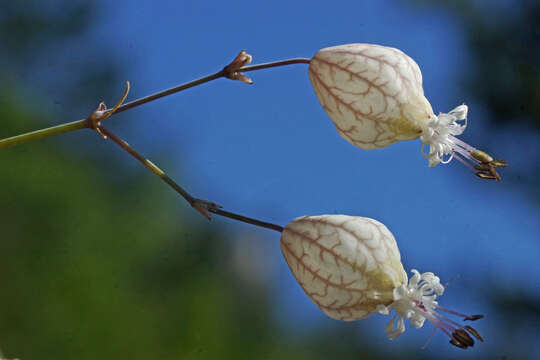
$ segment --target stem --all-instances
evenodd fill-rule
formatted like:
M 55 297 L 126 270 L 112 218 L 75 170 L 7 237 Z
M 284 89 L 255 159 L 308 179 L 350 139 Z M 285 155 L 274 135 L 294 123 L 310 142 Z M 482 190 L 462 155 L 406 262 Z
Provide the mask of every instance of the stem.
M 158 92 L 136 100 L 127 103 L 120 106 L 115 112 L 116 113 L 131 109 L 166 96 L 203 84 L 210 81 L 218 79 L 225 76 L 225 72 L 222 70 L 215 73 L 168 89 Z
M 109 130 L 102 126 L 99 127 L 101 133 L 105 136 L 109 138 L 136 159 L 158 176 L 165 182 L 170 186 L 192 205 L 195 200 L 190 194 L 168 177 L 165 173 L 149 160 L 144 157 L 131 147 L 128 143 L 117 136 Z
M 114 112 L 117 113 L 133 108 L 158 99 L 205 83 L 214 80 L 227 76 L 227 74 L 224 68 L 223 70 L 207 76 L 179 85 L 133 101 L 122 105 Z M 243 67 L 238 70 L 240 72 L 254 71 L 268 68 L 284 66 L 302 63 L 310 64 L 310 59 L 304 58 L 296 58 L 294 59 L 290 59 L 250 66 Z
M 193 207 L 209 220 L 210 218 L 209 212 L 236 220 L 242 222 L 265 228 L 271 229 L 280 232 L 284 231 L 282 226 L 247 217 L 220 209 L 220 206 L 212 202 L 198 199 L 192 196 L 173 180 L 165 174 L 163 170 L 162 170 L 152 162 L 140 154 L 126 142 L 104 127 L 99 125 L 99 130 L 101 134 L 109 138 L 136 159 L 158 176 L 168 185 L 179 194 Z
M 281 233 L 284 229 L 282 226 L 275 224 L 261 221 L 256 219 L 250 218 L 230 212 L 216 208 L 209 208 L 208 211 L 221 216 L 230 218 L 239 221 L 251 224 L 257 226 L 270 229 L 277 231 Z
M 80 121 L 76 121 L 55 126 L 11 137 L 0 140 L 0 149 L 7 148 L 12 146 L 47 137 L 68 132 L 85 128 L 86 127 L 85 120 Z
M 243 67 L 238 71 L 245 72 L 252 71 L 269 68 L 276 67 L 285 66 L 295 64 L 301 64 L 299 63 L 310 64 L 311 59 L 306 58 L 296 58 L 292 59 L 284 60 L 255 65 Z
M 76 121 L 55 126 L 48 128 L 22 134 L 0 140 L 0 149 L 6 148 L 31 141 L 63 133 L 86 128 L 92 128 L 93 126 L 86 118 Z M 217 79 L 228 76 L 227 67 L 215 73 L 153 94 L 124 104 L 118 107 L 112 115 L 131 109 L 144 104 L 158 99 Z M 242 67 L 237 69 L 237 72 L 245 72 L 303 63 L 309 64 L 311 59 L 303 58 L 292 59 L 284 60 L 256 65 Z

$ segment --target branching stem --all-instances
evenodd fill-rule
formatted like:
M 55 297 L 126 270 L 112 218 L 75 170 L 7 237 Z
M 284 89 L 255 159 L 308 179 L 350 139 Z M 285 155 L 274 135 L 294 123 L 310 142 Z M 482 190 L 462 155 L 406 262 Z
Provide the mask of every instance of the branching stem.
M 128 110 L 147 103 L 202 84 L 224 77 L 233 79 L 232 72 L 237 73 L 245 72 L 304 63 L 309 65 L 310 59 L 304 58 L 290 59 L 249 66 L 243 66 L 232 70 L 229 68 L 234 62 L 215 73 L 150 95 L 127 103 L 120 106 L 116 110 L 112 115 Z M 15 136 L 0 140 L 0 149 L 7 148 L 12 146 L 47 137 L 72 131 L 87 128 L 94 129 L 94 124 L 86 118 L 80 120 L 71 122 Z
M 250 66 L 244 66 L 251 62 L 251 56 L 242 50 L 233 61 L 218 72 L 136 100 L 121 105 L 125 99 L 129 90 L 130 84 L 126 81 L 126 89 L 120 101 L 111 109 L 107 109 L 103 102 L 99 104 L 97 109 L 87 118 L 72 122 L 0 140 L 0 149 L 58 134 L 85 128 L 95 130 L 105 138 L 109 138 L 136 159 L 158 176 L 168 185 L 179 194 L 195 209 L 210 221 L 211 213 L 246 223 L 282 232 L 284 227 L 227 211 L 221 209 L 220 205 L 212 202 L 195 198 L 169 177 L 155 164 L 140 154 L 127 143 L 102 125 L 101 121 L 117 113 L 128 110 L 163 97 L 224 77 L 229 79 L 241 81 L 248 84 L 252 83 L 251 79 L 242 73 L 245 72 L 302 63 L 309 64 L 311 59 L 299 58 L 279 61 Z
M 230 212 L 221 209 L 221 206 L 209 201 L 197 199 L 191 195 L 173 180 L 165 174 L 166 173 L 152 162 L 140 154 L 127 143 L 109 130 L 101 125 L 99 127 L 99 132 L 114 142 L 158 176 L 168 185 L 179 194 L 193 207 L 209 220 L 210 218 L 209 212 L 218 215 L 257 226 L 274 230 L 279 232 L 283 232 L 283 227 L 277 225 Z

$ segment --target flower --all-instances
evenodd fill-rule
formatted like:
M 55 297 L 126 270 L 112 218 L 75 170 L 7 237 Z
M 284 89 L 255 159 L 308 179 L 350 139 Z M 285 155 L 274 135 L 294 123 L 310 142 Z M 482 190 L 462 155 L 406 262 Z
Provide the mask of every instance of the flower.
M 444 291 L 444 286 L 440 284 L 440 279 L 432 273 L 428 272 L 420 274 L 415 268 L 411 271 L 414 274 L 407 285 L 401 285 L 393 289 L 393 302 L 388 306 L 381 304 L 377 306 L 377 311 L 382 314 L 387 315 L 393 310 L 397 313 L 388 323 L 385 330 L 390 339 L 394 339 L 401 335 L 405 330 L 404 320 L 408 320 L 412 326 L 418 328 L 422 327 L 426 319 L 434 325 L 435 329 L 438 329 L 450 337 L 450 343 L 461 348 L 465 348 L 474 346 L 474 342 L 469 333 L 482 342 L 484 340 L 475 329 L 468 325 L 463 326 L 456 322 L 437 312 L 438 310 L 462 317 L 465 320 L 477 320 L 483 317 L 482 315 L 474 315 L 470 316 L 453 311 L 439 306 L 436 300 L 438 296 L 442 295 Z
M 495 168 L 507 166 L 506 162 L 494 159 L 486 153 L 463 142 L 456 137 L 464 132 L 467 125 L 467 105 L 461 105 L 449 112 L 435 115 L 429 102 L 423 92 L 421 71 L 414 60 L 398 49 L 372 44 L 350 44 L 320 49 L 311 60 L 308 73 L 317 97 L 341 136 L 354 145 L 363 149 L 383 148 L 398 141 L 420 138 L 423 143 L 422 151 L 428 159 L 430 167 L 451 161 L 454 157 L 471 169 L 481 178 L 501 180 Z M 429 144 L 429 152 L 424 153 L 424 146 Z
M 422 327 L 426 319 L 438 329 L 450 337 L 450 343 L 461 348 L 466 348 L 474 345 L 474 340 L 469 334 L 481 341 L 483 340 L 476 330 L 469 326 L 463 326 L 439 313 L 439 311 L 462 317 L 466 320 L 478 320 L 482 315 L 468 316 L 442 307 L 436 302 L 437 297 L 443 294 L 444 288 L 437 276 L 428 272 L 421 274 L 416 270 L 412 270 L 413 275 L 409 280 L 402 264 L 399 250 L 393 236 L 384 224 L 369 218 L 341 215 L 323 215 L 319 216 L 303 216 L 292 221 L 284 228 L 281 238 L 281 249 L 289 268 L 308 297 L 328 316 L 337 320 L 350 321 L 360 320 L 374 313 L 389 315 L 392 310 L 396 313 L 385 329 L 390 339 L 395 339 L 405 331 L 405 319 L 416 328 Z

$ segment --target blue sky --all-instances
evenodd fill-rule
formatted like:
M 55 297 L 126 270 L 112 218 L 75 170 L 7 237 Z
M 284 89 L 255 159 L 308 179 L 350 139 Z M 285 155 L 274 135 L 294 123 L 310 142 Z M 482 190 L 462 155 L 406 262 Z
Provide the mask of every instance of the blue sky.
M 372 217 L 386 224 L 396 237 L 406 270 L 434 271 L 445 281 L 457 276 L 440 303 L 467 313 L 488 312 L 488 317 L 477 326 L 489 337 L 490 328 L 498 324 L 476 291 L 494 282 L 538 293 L 538 275 L 540 210 L 517 189 L 520 179 L 502 174 L 502 183 L 481 181 L 457 162 L 431 169 L 420 153 L 420 141 L 401 142 L 381 150 L 367 151 L 356 148 L 341 138 L 319 104 L 308 78 L 306 64 L 249 73 L 255 83 L 250 86 L 222 79 L 115 116 L 110 121 L 111 128 L 162 167 L 194 195 L 221 203 L 225 209 L 283 225 L 298 216 L 334 213 Z M 448 111 L 462 103 L 468 103 L 470 124 L 462 139 L 512 163 L 522 163 L 519 131 L 508 137 L 487 125 L 486 118 L 489 112 L 464 91 L 462 73 L 469 63 L 464 34 L 452 14 L 441 8 L 420 6 L 404 1 L 279 1 L 265 2 L 213 1 L 119 1 L 103 3 L 85 47 L 91 47 L 99 62 L 99 53 L 112 52 L 122 66 L 120 77 L 132 82 L 130 100 L 217 71 L 230 61 L 239 50 L 246 49 L 257 63 L 295 57 L 310 57 L 320 48 L 359 41 L 397 47 L 413 57 L 423 71 L 425 93 L 436 113 Z M 309 325 L 328 325 L 329 320 L 305 297 L 280 256 L 278 234 L 217 218 L 210 226 L 226 225 L 239 237 L 257 236 L 273 272 L 276 312 L 286 326 L 296 329 Z M 373 341 L 382 346 L 388 345 L 383 329 L 387 319 L 376 315 L 358 325 L 373 329 Z M 404 346 L 421 347 L 431 330 L 409 330 L 397 341 Z M 440 333 L 426 352 L 454 352 Z M 133 161 L 133 172 L 151 176 Z M 472 358 L 483 350 L 481 346 L 463 356 Z M 194 221 L 203 221 L 194 213 L 187 214 Z M 120 81 L 115 91 L 120 95 L 123 85 Z M 105 99 L 109 105 L 117 99 Z

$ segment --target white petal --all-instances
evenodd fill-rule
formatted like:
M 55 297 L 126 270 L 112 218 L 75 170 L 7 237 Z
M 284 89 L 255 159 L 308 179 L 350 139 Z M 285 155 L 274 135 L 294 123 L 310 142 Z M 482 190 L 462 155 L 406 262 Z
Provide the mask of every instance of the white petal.
M 463 120 L 465 120 L 467 117 L 468 109 L 467 105 L 463 104 L 459 106 L 450 111 L 450 114 L 454 116 L 455 116 L 458 121 Z
M 391 340 L 392 338 L 394 337 L 392 337 L 395 332 L 394 327 L 394 323 L 397 316 L 398 315 L 394 315 L 390 321 L 389 321 L 385 327 L 385 331 Z
M 378 313 L 385 315 L 388 315 L 390 312 L 389 308 L 386 306 L 382 304 L 378 304 L 380 305 L 377 305 L 376 310 Z

